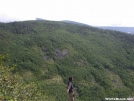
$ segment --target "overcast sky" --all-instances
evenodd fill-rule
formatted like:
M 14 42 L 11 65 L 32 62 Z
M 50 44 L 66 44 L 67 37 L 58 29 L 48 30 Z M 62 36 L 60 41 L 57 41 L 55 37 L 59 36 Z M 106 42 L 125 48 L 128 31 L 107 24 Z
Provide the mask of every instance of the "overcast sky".
M 53 20 L 57 21 L 62 20 L 70 20 L 79 22 L 91 25 L 112 26 L 133 26 L 134 28 L 134 0 L 0 0 L 0 22 L 17 21 L 30 20 L 34 20 L 37 18 L 42 18 L 48 20 Z

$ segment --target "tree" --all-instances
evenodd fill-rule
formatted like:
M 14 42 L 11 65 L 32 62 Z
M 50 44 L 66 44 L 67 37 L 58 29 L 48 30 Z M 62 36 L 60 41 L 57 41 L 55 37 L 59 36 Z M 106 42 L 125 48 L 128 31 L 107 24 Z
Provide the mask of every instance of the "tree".
M 22 79 L 24 78 L 20 77 L 17 73 L 12 73 L 12 70 L 13 72 L 15 66 L 10 67 L 5 63 L 7 55 L 0 55 L 0 99 L 6 99 L 12 101 L 34 101 L 43 100 L 47 99 L 47 97 L 42 95 L 41 90 L 34 82 L 27 83 Z

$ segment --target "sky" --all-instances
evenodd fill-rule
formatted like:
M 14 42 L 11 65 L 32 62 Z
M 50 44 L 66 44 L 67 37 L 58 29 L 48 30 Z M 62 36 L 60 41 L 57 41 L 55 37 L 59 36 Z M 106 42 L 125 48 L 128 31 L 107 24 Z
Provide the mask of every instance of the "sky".
M 56 21 L 67 20 L 75 21 L 87 24 L 94 26 L 125 26 L 134 27 L 134 0 L 0 0 L 0 22 L 22 21 L 29 20 L 35 20 L 36 18 L 40 18 L 48 20 L 52 20 Z

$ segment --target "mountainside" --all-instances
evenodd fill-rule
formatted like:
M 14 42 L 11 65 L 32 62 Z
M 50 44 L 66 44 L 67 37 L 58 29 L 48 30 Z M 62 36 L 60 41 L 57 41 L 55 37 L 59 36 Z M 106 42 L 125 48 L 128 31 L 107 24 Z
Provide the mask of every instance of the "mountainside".
M 107 98 L 126 98 L 134 96 L 134 35 L 124 34 L 126 33 L 121 32 L 105 30 L 79 24 L 72 24 L 64 22 L 46 21 L 39 21 L 28 21 L 20 22 L 4 23 L 0 23 L 0 54 L 9 54 L 9 65 L 15 64 L 17 65 L 14 71 L 19 73 L 25 80 L 30 82 L 34 81 L 41 87 L 45 94 L 51 98 L 55 101 L 68 101 L 68 96 L 66 92 L 67 86 L 68 77 L 72 76 L 74 79 L 75 95 L 76 101 L 103 101 Z
M 112 30 L 123 32 L 131 34 L 134 34 L 134 27 L 114 27 L 110 26 L 112 27 L 108 26 L 110 27 L 106 26 L 96 26 L 99 28 Z

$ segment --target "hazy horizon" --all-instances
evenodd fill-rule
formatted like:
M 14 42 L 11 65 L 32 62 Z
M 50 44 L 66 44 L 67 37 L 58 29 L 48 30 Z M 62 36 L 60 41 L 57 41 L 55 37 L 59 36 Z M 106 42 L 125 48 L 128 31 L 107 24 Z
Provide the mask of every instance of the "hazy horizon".
M 134 15 L 134 11 L 133 7 L 134 1 L 132 0 L 83 0 L 37 0 L 14 0 L 8 1 L 10 0 L 1 0 L 0 7 L 0 22 L 6 22 L 19 21 L 32 20 L 36 20 L 36 18 L 40 18 L 48 20 L 56 21 L 67 20 L 74 21 L 90 25 L 95 26 L 117 26 L 134 27 L 134 19 L 133 21 Z

